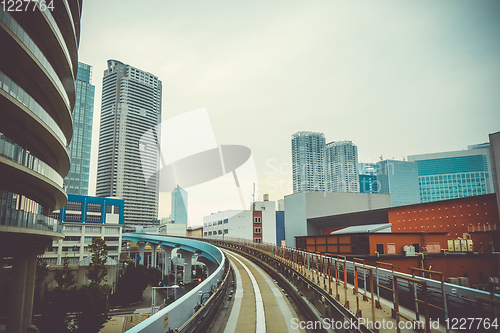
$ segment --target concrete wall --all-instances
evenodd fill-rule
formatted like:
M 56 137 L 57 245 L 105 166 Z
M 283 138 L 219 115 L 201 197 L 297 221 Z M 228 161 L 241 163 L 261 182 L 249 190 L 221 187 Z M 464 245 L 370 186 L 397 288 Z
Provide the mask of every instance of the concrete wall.
M 291 247 L 295 247 L 295 236 L 307 236 L 309 231 L 314 234 L 320 234 L 322 230 L 318 230 L 313 226 L 308 227 L 306 219 L 310 218 L 349 213 L 368 210 L 391 207 L 390 195 L 384 194 L 360 193 L 330 192 L 303 192 L 301 193 L 293 194 L 285 197 L 285 234 L 286 246 Z

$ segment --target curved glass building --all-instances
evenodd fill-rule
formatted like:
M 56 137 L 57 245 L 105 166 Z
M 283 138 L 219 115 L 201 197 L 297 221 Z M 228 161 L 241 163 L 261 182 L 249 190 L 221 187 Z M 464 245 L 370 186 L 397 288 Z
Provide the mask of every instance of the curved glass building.
M 50 8 L 45 4 L 30 3 L 28 11 L 9 11 L 9 6 L 0 6 L 0 234 L 0 287 L 0 299 L 6 300 L 7 332 L 25 332 L 31 324 L 34 284 L 37 254 L 41 254 L 46 246 L 51 246 L 53 240 L 63 238 L 60 223 L 48 216 L 52 211 L 66 205 L 67 197 L 63 180 L 70 168 L 70 158 L 67 147 L 72 138 L 73 128 L 71 111 L 75 103 L 75 83 L 78 67 L 77 53 L 79 41 L 82 0 L 54 0 Z M 9 289 L 2 283 L 3 269 L 5 265 L 11 265 Z

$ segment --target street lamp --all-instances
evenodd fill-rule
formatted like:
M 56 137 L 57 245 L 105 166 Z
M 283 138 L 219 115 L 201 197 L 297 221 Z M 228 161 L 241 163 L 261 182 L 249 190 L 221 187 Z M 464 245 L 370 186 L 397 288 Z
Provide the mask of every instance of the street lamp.
M 151 304 L 152 302 L 151 308 L 151 312 L 152 316 L 155 312 L 156 300 L 156 289 L 173 289 L 176 291 L 179 286 L 175 284 L 176 285 L 171 286 L 157 287 L 152 287 L 152 295 Z

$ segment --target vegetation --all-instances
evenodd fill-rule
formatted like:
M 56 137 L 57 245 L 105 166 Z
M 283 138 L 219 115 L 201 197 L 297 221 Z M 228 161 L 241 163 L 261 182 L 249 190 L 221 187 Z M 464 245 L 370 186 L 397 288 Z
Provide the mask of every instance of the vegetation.
M 95 238 L 89 248 L 92 254 L 87 276 L 90 280 L 88 285 L 83 286 L 79 288 L 71 288 L 75 283 L 74 277 L 66 259 L 62 268 L 56 272 L 55 279 L 58 285 L 58 287 L 47 295 L 46 300 L 41 306 L 43 312 L 40 317 L 36 319 L 36 324 L 41 333 L 67 333 L 71 332 L 80 333 L 98 333 L 109 318 L 107 314 L 109 310 L 109 300 L 108 302 L 109 289 L 107 285 L 103 285 L 107 271 L 105 264 L 107 260 L 106 242 L 101 238 Z M 37 269 L 37 283 L 42 283 L 44 274 L 42 267 L 39 274 Z M 68 313 L 76 313 L 76 317 L 68 317 Z M 38 282 L 38 277 L 40 273 L 40 282 Z
M 93 240 L 89 247 L 89 250 L 92 254 L 91 258 L 91 262 L 88 269 L 87 277 L 91 280 L 90 285 L 98 285 L 105 280 L 105 276 L 107 275 L 107 269 L 105 265 L 106 264 L 108 252 L 106 248 L 106 243 L 102 238 L 98 237 Z
M 117 286 L 117 291 L 113 296 L 111 301 L 113 305 L 123 305 L 128 304 L 142 300 L 142 294 L 148 285 L 155 286 L 159 286 L 161 282 L 161 271 L 154 268 L 147 268 L 146 266 L 140 265 L 136 266 L 129 264 L 126 269 L 123 275 L 119 278 Z

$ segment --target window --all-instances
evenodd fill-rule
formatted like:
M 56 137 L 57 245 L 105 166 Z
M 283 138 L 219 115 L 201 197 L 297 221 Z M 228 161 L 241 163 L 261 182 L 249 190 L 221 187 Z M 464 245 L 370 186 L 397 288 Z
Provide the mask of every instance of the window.
M 218 234 L 221 235 L 222 234 L 222 230 L 218 230 Z
M 65 236 L 64 241 L 68 241 L 79 242 L 80 240 L 80 236 Z
M 64 231 L 67 232 L 77 232 L 77 233 L 81 232 L 81 227 L 79 226 L 64 226 Z
M 254 238 L 254 243 L 261 243 L 261 239 L 259 238 Z
M 80 222 L 82 218 L 82 215 L 80 214 L 65 214 L 65 221 L 78 221 Z
M 227 224 L 228 223 L 228 219 L 224 219 L 224 224 Z
M 384 254 L 384 244 L 376 244 L 376 251 L 380 254 Z
M 106 205 L 106 212 L 107 214 L 111 214 L 112 212 L 112 210 L 113 206 L 111 205 Z
M 261 217 L 254 217 L 254 223 L 261 223 Z
M 395 243 L 388 243 L 387 246 L 387 254 L 396 254 L 396 250 Z
M 89 215 L 87 214 L 86 222 L 101 222 L 101 215 Z
M 87 203 L 87 212 L 90 212 L 101 213 L 102 209 L 102 204 L 94 203 Z
M 104 237 L 104 240 L 107 242 L 114 242 L 119 241 L 119 237 Z
M 415 253 L 420 253 L 420 244 L 418 243 L 413 243 L 412 246 L 414 246 L 415 250 Z
M 93 227 L 87 226 L 86 225 L 85 232 L 90 233 L 99 233 L 101 232 L 101 228 L 99 227 Z
M 228 234 L 228 229 L 224 229 L 224 234 Z
M 81 212 L 82 210 L 82 202 L 68 201 L 66 207 L 66 211 L 74 211 Z
M 119 228 L 111 227 L 105 227 L 105 234 L 119 234 Z M 88 226 L 87 228 L 89 228 Z
M 218 225 L 221 225 L 223 221 L 221 220 L 219 220 L 218 223 Z
M 207 232 L 204 232 L 204 236 L 207 236 Z
M 256 227 L 255 229 L 254 227 L 254 233 L 257 234 L 261 234 L 261 228 L 260 227 Z

